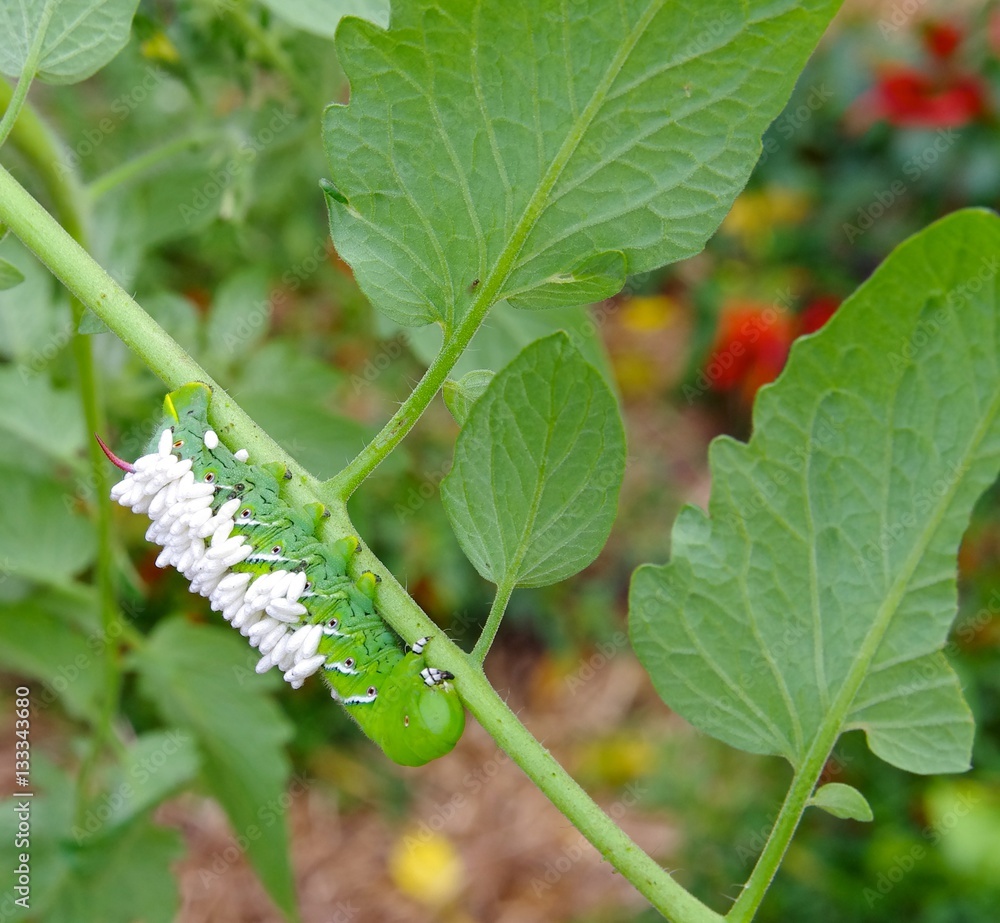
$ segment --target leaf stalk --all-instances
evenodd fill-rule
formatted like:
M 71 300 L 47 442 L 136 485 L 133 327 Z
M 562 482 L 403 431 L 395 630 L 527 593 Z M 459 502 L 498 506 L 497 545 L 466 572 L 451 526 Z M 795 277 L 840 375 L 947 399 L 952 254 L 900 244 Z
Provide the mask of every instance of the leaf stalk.
M 55 0 L 47 0 L 40 19 L 38 29 L 27 54 L 18 82 L 9 99 L 3 116 L 0 120 L 0 147 L 4 143 L 12 130 L 26 101 L 28 91 L 36 74 L 49 23 L 55 10 Z

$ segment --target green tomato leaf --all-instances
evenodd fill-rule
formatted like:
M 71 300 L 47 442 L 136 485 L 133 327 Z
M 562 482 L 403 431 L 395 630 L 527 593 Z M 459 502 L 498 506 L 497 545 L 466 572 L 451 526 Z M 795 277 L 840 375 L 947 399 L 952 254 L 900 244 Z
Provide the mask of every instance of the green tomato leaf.
M 200 764 L 195 738 L 189 731 L 178 728 L 144 734 L 133 742 L 126 750 L 120 771 L 112 779 L 108 792 L 100 796 L 96 804 L 91 804 L 83 817 L 83 830 L 88 835 L 99 835 L 105 826 L 112 828 L 129 822 L 175 793 L 179 788 L 197 776 Z
M 869 822 L 873 820 L 873 811 L 862 793 L 852 786 L 841 783 L 829 783 L 820 787 L 809 800 L 808 804 L 821 809 L 832 815 L 841 819 L 851 819 L 864 822 Z
M 270 683 L 247 670 L 248 660 L 255 660 L 254 653 L 239 636 L 228 630 L 196 626 L 176 617 L 158 624 L 145 647 L 135 655 L 143 695 L 155 705 L 167 723 L 191 733 L 196 740 L 206 784 L 225 809 L 241 845 L 245 844 L 249 859 L 276 904 L 289 915 L 294 915 L 295 897 L 288 855 L 288 839 L 284 811 L 290 766 L 284 747 L 291 736 L 291 725 L 265 692 Z
M 23 460 L 26 452 L 33 459 L 43 456 L 64 464 L 74 464 L 78 452 L 84 446 L 84 432 L 79 397 L 70 391 L 54 389 L 45 375 L 35 373 L 27 366 L 12 367 L 0 365 L 0 432 L 4 444 L 0 449 L 0 456 L 12 462 L 18 453 Z M 31 468 L 38 470 L 37 462 Z
M 460 426 L 464 425 L 473 406 L 486 389 L 494 377 L 494 372 L 490 370 L 475 370 L 468 373 L 458 380 L 446 379 L 442 391 L 445 403 L 452 415 Z
M 79 923 L 84 920 L 99 920 L 103 923 L 171 923 L 178 910 L 177 882 L 169 867 L 183 854 L 183 845 L 178 832 L 153 825 L 146 816 L 110 832 L 101 839 L 91 839 L 73 823 L 74 781 L 37 750 L 32 750 L 31 799 L 15 797 L 0 804 L 0 859 L 6 868 L 15 869 L 21 861 L 18 854 L 30 850 L 30 914 L 19 915 L 12 904 L 14 894 L 8 886 L 3 909 L 8 919 L 44 920 L 48 923 Z M 29 850 L 15 846 L 18 817 L 14 812 L 29 801 L 31 840 Z
M 184 854 L 183 842 L 177 831 L 156 826 L 144 817 L 91 843 L 85 841 L 81 848 L 67 847 L 66 874 L 61 880 L 55 894 L 46 896 L 52 901 L 45 916 L 46 923 L 78 923 L 82 920 L 100 920 L 109 923 L 134 923 L 137 919 L 147 923 L 168 923 L 175 919 L 179 904 L 177 882 L 169 866 Z
M 95 551 L 95 538 L 92 524 L 67 502 L 68 498 L 64 484 L 0 462 L 0 572 L 28 577 L 42 583 L 63 584 L 92 562 Z
M 7 290 L 15 287 L 24 281 L 25 277 L 21 270 L 6 260 L 0 258 L 0 290 Z
M 541 586 L 562 580 L 588 565 L 602 549 L 614 520 L 625 461 L 624 432 L 615 399 L 596 370 L 587 363 L 562 332 L 530 344 L 498 374 L 475 404 L 457 440 L 453 467 L 442 483 L 443 503 L 462 548 L 482 576 L 498 585 Z
M 41 684 L 34 689 L 33 702 L 38 707 L 60 700 L 69 715 L 92 722 L 99 720 L 103 682 L 102 636 L 88 635 L 68 625 L 66 620 L 34 600 L 0 606 L 0 666 L 22 675 L 30 676 Z
M 51 761 L 39 746 L 31 749 L 30 790 L 34 792 L 30 806 L 31 843 L 30 856 L 31 919 L 48 921 L 47 913 L 53 901 L 63 895 L 62 884 L 71 871 L 66 841 L 70 839 L 74 808 L 75 781 L 60 767 Z M 20 854 L 25 850 L 15 845 L 20 818 L 16 812 L 24 809 L 23 799 L 15 795 L 0 802 L 0 865 L 13 870 L 21 864 Z M 1 906 L 10 920 L 20 923 L 29 916 L 14 914 L 13 898 L 22 896 L 11 890 L 15 878 L 10 875 Z M 40 703 L 37 691 L 32 689 L 32 714 L 37 715 Z
M 754 434 L 748 445 L 723 437 L 711 446 L 712 493 L 708 513 L 687 506 L 674 524 L 670 564 L 638 568 L 631 587 L 630 624 L 633 645 L 664 700 L 691 723 L 738 748 L 786 757 L 797 768 L 818 740 L 826 750 L 844 730 L 863 729 L 872 752 L 894 765 L 918 773 L 961 771 L 968 766 L 974 724 L 957 679 L 940 652 L 956 610 L 956 552 L 975 500 L 995 479 L 1000 461 L 1000 317 L 998 297 L 1000 218 L 971 209 L 945 218 L 901 245 L 817 335 L 797 341 L 778 383 L 760 392 L 754 411 Z
M 696 254 L 720 222 L 759 157 L 762 133 L 781 110 L 805 61 L 840 3 L 835 0 L 789 0 L 740 4 L 725 0 L 626 0 L 618 4 L 519 1 L 469 6 L 464 0 L 438 0 L 427 4 L 401 4 L 394 12 L 390 32 L 356 19 L 344 20 L 336 36 L 337 51 L 353 90 L 350 105 L 327 108 L 323 132 L 335 195 L 328 195 L 332 239 L 374 306 L 401 324 L 416 326 L 438 321 L 449 331 L 462 319 L 475 299 L 510 299 L 522 308 L 585 303 L 621 289 L 625 276 Z
M 279 0 L 262 0 L 263 5 L 292 25 L 302 30 L 322 37 L 333 38 L 340 20 L 345 16 L 359 17 L 383 28 L 387 27 L 390 19 L 390 0 Z
M 16 237 L 10 235 L 0 243 L 0 257 L 16 266 L 26 280 L 14 289 L 0 290 L 0 357 L 18 363 L 26 377 L 33 376 L 45 371 L 49 365 L 71 341 L 74 329 L 68 302 L 64 294 L 52 286 L 52 275 L 21 243 Z
M 5 38 L 0 44 L 0 71 L 10 77 L 20 77 L 38 31 L 44 25 L 46 5 L 52 5 L 53 11 L 47 25 L 35 76 L 46 82 L 56 84 L 74 83 L 89 77 L 111 60 L 128 41 L 132 18 L 138 5 L 138 0 L 0 0 L 0 34 Z
M 238 271 L 224 282 L 216 293 L 208 318 L 205 333 L 211 355 L 220 357 L 232 363 L 245 357 L 264 339 L 270 326 L 271 310 L 268 288 L 269 274 L 266 267 L 256 266 Z
M 82 335 L 96 335 L 110 332 L 110 329 L 105 322 L 98 317 L 92 310 L 86 309 L 81 316 L 80 321 L 77 327 L 77 332 Z

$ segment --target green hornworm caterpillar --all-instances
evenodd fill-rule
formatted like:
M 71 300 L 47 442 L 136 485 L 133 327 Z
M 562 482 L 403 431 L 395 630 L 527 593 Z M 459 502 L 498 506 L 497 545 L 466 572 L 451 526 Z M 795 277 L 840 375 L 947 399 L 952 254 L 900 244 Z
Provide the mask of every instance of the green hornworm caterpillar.
M 286 472 L 280 465 L 250 465 L 246 451 L 230 452 L 208 423 L 209 387 L 194 382 L 166 395 L 164 421 L 135 465 L 119 460 L 104 446 L 109 458 L 128 473 L 112 490 L 112 499 L 153 520 L 145 537 L 163 547 L 156 565 L 172 565 L 191 581 L 191 590 L 208 597 L 211 605 L 261 652 L 257 673 L 277 665 L 295 689 L 310 675 L 321 671 L 335 700 L 342 703 L 364 732 L 399 764 L 417 766 L 450 752 L 464 730 L 464 710 L 448 674 L 426 665 L 424 637 L 408 650 L 375 611 L 375 576 L 366 572 L 355 583 L 346 574 L 359 541 L 350 536 L 328 546 L 315 535 L 323 509 L 296 510 L 281 496 L 280 483 Z

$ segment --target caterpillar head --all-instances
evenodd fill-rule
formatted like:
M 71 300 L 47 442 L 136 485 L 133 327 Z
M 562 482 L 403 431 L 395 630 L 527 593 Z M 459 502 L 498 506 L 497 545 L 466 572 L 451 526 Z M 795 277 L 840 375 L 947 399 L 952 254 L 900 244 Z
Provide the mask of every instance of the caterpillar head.
M 354 709 L 353 713 L 366 732 L 378 743 L 389 758 L 402 765 L 419 766 L 444 755 L 451 751 L 464 731 L 465 710 L 454 688 L 448 681 L 429 686 L 420 674 L 426 665 L 423 657 L 408 655 L 402 659 L 379 691 L 378 708 L 370 710 Z
M 202 429 L 207 426 L 209 401 L 211 396 L 211 389 L 202 382 L 192 382 L 166 395 L 164 401 L 164 411 L 167 418 L 175 421 L 175 427 L 178 423 L 182 425 L 188 420 L 200 424 Z

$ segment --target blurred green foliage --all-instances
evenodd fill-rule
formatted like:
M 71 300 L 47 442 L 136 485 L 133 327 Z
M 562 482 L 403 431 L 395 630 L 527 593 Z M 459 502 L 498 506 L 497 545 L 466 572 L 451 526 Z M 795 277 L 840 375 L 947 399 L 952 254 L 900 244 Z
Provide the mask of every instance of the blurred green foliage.
M 86 185 L 88 249 L 198 361 L 204 363 L 264 427 L 317 474 L 332 475 L 393 411 L 429 360 L 436 330 L 406 331 L 374 316 L 328 242 L 319 113 L 328 100 L 345 100 L 348 91 L 329 42 L 250 5 L 184 0 L 172 5 L 141 4 L 130 43 L 96 77 L 73 87 L 35 86 L 32 102 L 58 133 L 62 155 L 49 169 L 60 181 L 75 174 Z M 751 301 L 802 315 L 818 297 L 843 298 L 901 240 L 957 206 L 1000 202 L 997 120 L 988 113 L 956 128 L 900 126 L 865 110 L 881 64 L 902 56 L 914 67 L 930 66 L 917 21 L 885 34 L 871 13 L 846 14 L 806 70 L 785 113 L 773 124 L 747 191 L 703 256 L 631 282 L 631 295 L 601 309 L 581 336 L 584 350 L 619 385 L 630 421 L 664 426 L 698 418 L 697 437 L 749 430 L 747 391 L 698 385 L 728 303 Z M 116 516 L 125 605 L 119 633 L 105 639 L 85 577 L 94 560 L 92 513 L 99 502 L 80 454 L 86 440 L 74 399 L 70 304 L 63 290 L 16 240 L 7 237 L 0 256 L 26 279 L 0 295 L 0 666 L 34 683 L 39 714 L 58 713 L 66 765 L 79 764 L 102 717 L 98 652 L 107 641 L 127 651 L 133 633 L 212 630 L 206 605 L 189 597 L 179 576 L 157 572 L 138 517 Z M 758 919 L 982 923 L 995 919 L 1000 897 L 996 861 L 1000 820 L 1000 493 L 993 491 L 977 507 L 962 556 L 962 607 L 949 651 L 978 722 L 972 773 L 942 780 L 907 775 L 875 760 L 854 734 L 843 740 L 827 776 L 863 790 L 876 815 L 869 826 L 810 811 Z M 746 877 L 789 779 L 784 762 L 750 757 L 673 725 L 663 733 L 652 710 L 639 707 L 624 734 L 655 742 L 623 770 L 620 738 L 608 745 L 618 759 L 593 754 L 591 783 L 614 792 L 634 776 L 645 780 L 644 806 L 667 809 L 685 835 L 680 881 L 713 904 Z M 491 599 L 489 589 L 462 557 L 437 496 L 458 427 L 438 401 L 404 445 L 377 471 L 351 505 L 366 540 L 421 604 L 458 640 L 473 638 Z M 666 557 L 666 525 L 697 476 L 673 476 L 688 463 L 666 454 L 653 482 L 633 472 L 607 552 L 576 581 L 513 596 L 505 643 L 532 667 L 585 654 L 621 633 L 629 572 L 639 561 Z M 180 848 L 179 838 L 150 821 L 152 804 L 140 796 L 102 841 L 74 841 L 70 830 L 121 786 L 121 765 L 98 765 L 82 803 L 73 805 L 73 779 L 36 750 L 32 777 L 40 789 L 35 888 L 80 889 L 81 875 L 136 876 L 148 890 L 146 904 L 126 903 L 141 888 L 123 888 L 101 919 L 124 919 L 140 905 L 152 919 L 170 919 L 174 899 L 161 871 Z M 317 683 L 293 695 L 264 678 L 246 676 L 261 715 L 249 716 L 210 693 L 220 721 L 260 722 L 273 747 L 288 736 L 295 767 L 330 763 L 329 746 L 370 748 Z M 93 335 L 111 427 L 107 440 L 124 458 L 137 455 L 158 418 L 163 387 L 114 337 Z M 630 303 L 640 296 L 670 301 L 690 324 L 664 333 L 684 341 L 668 377 L 627 385 L 643 354 L 626 339 Z M 138 748 L 190 720 L 158 705 L 159 689 L 127 677 L 121 703 Z M 993 9 L 985 6 L 962 25 L 965 44 L 954 65 L 977 74 L 994 100 L 1000 84 Z M 506 361 L 527 341 L 498 314 L 455 374 Z M 183 746 L 163 758 L 172 769 L 157 798 L 190 784 L 218 793 L 204 767 L 209 728 L 195 753 Z M 376 769 L 374 781 L 346 791 L 346 802 L 400 812 L 408 794 L 393 776 Z M 59 207 L 26 159 L 5 147 L 7 165 L 48 207 Z M 844 229 L 872 213 L 876 202 L 884 212 L 860 235 Z M 532 339 L 570 321 L 558 313 L 529 334 Z M 239 665 L 233 649 L 204 666 Z M 2 829 L 2 863 L 11 868 L 8 830 Z M 584 919 L 655 919 L 623 912 Z

